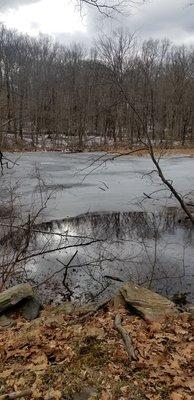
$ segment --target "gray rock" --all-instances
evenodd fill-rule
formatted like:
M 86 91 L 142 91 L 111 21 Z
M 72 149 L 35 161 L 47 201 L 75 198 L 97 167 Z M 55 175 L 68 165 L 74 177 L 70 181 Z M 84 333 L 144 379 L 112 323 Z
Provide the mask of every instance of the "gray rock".
M 194 320 L 194 305 L 190 305 L 188 308 L 189 315 L 191 320 Z
M 146 321 L 156 321 L 163 320 L 167 316 L 177 315 L 178 311 L 173 302 L 166 298 L 143 287 L 137 285 L 133 283 L 129 282 L 120 288 L 119 293 L 122 295 L 127 306 L 136 313 L 143 317 Z
M 11 327 L 13 324 L 13 320 L 12 320 L 5 315 L 1 315 L 0 318 L 0 330 L 3 329 L 5 329 Z
M 0 314 L 7 310 L 16 305 L 25 299 L 31 297 L 33 297 L 33 291 L 32 287 L 28 284 L 21 284 L 16 286 L 15 286 L 8 289 L 0 293 Z
M 28 284 L 21 284 L 10 288 L 0 293 L 0 314 L 8 311 L 10 313 L 15 312 L 19 312 L 22 316 L 28 320 L 32 320 L 38 317 L 41 307 L 41 305 L 37 298 L 34 295 L 32 287 Z
M 41 308 L 41 304 L 37 298 L 36 297 L 33 297 L 26 299 L 24 304 L 22 305 L 21 310 L 21 315 L 26 319 L 30 321 L 36 319 L 39 315 Z
M 97 395 L 97 391 L 93 388 L 86 388 L 86 389 L 79 393 L 75 393 L 72 398 L 72 400 L 89 400 L 91 398 L 95 398 Z

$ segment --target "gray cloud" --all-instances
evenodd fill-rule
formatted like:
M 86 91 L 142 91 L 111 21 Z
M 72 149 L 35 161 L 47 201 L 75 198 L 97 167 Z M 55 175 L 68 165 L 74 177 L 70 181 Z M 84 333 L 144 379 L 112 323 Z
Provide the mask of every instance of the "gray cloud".
M 47 32 L 61 42 L 66 43 L 74 41 L 81 41 L 87 45 L 93 41 L 103 31 L 108 32 L 121 26 L 131 32 L 136 32 L 137 37 L 141 39 L 147 39 L 151 37 L 156 38 L 162 38 L 167 37 L 171 40 L 177 43 L 181 43 L 194 44 L 194 7 L 188 7 L 189 0 L 148 0 L 144 5 L 135 8 L 129 7 L 125 15 L 115 15 L 115 19 L 103 18 L 95 8 L 86 6 L 84 10 L 86 14 L 86 21 L 84 18 L 84 24 L 86 24 L 86 33 L 75 32 L 74 34 L 70 34 L 62 32 L 57 34 L 51 31 Z M 41 1 L 39 0 L 0 0 L 0 12 L 3 12 L 7 9 Z M 127 0 L 126 3 L 130 4 L 130 0 Z M 32 20 L 32 24 L 36 24 L 36 22 Z M 55 0 L 56 6 L 57 8 L 57 1 Z
M 148 4 L 142 8 L 138 14 L 134 16 L 132 24 L 138 29 L 140 29 L 141 35 L 159 37 L 169 37 L 173 40 L 178 42 L 183 41 L 189 36 L 193 36 L 193 43 L 194 41 L 194 7 L 186 7 L 186 0 L 156 0 L 153 4 Z
M 129 7 L 128 15 L 121 15 L 114 20 L 109 20 L 99 21 L 96 14 L 93 9 L 88 11 L 88 33 L 93 36 L 94 36 L 103 31 L 108 32 L 116 28 L 123 27 L 131 32 L 135 32 L 140 39 L 147 39 L 151 37 L 156 38 L 162 38 L 167 37 L 171 40 L 177 43 L 181 43 L 194 44 L 194 7 L 188 7 L 188 0 L 151 0 L 141 6 L 133 9 Z
M 68 46 L 74 44 L 74 43 L 78 43 L 82 45 L 84 47 L 82 48 L 89 49 L 93 44 L 93 37 L 89 36 L 88 33 L 78 32 L 79 31 L 72 33 L 63 32 L 59 33 L 52 33 L 52 35 L 56 41 L 66 45 Z
M 19 6 L 25 5 L 37 2 L 40 0 L 0 0 L 0 12 L 4 12 L 6 10 L 16 8 Z

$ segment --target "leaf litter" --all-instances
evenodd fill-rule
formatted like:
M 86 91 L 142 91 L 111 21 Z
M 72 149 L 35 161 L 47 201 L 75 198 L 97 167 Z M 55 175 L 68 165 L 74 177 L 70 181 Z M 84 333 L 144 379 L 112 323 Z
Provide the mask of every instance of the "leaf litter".
M 189 314 L 183 313 L 176 317 L 166 320 L 162 323 L 155 322 L 147 323 L 139 317 L 128 314 L 126 310 L 121 310 L 123 319 L 122 326 L 130 335 L 137 354 L 137 361 L 129 361 L 125 347 L 122 340 L 114 326 L 115 312 L 111 304 L 106 311 L 102 310 L 80 322 L 80 315 L 74 311 L 73 315 L 68 315 L 62 310 L 48 308 L 43 311 L 40 318 L 31 322 L 27 322 L 21 319 L 17 319 L 14 326 L 0 332 L 0 400 L 2 395 L 30 389 L 32 393 L 24 399 L 36 399 L 55 400 L 62 399 L 69 400 L 74 399 L 75 394 L 82 393 L 84 389 L 95 388 L 95 393 L 89 398 L 103 400 L 163 400 L 194 400 L 194 378 L 193 369 L 194 363 L 193 322 L 189 318 Z

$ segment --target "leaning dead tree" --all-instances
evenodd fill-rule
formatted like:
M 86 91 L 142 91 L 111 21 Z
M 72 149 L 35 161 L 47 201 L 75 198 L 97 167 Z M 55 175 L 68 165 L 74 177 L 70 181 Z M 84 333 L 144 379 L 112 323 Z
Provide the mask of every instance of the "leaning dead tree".
M 164 185 L 169 189 L 172 194 L 179 203 L 182 209 L 185 213 L 193 225 L 194 223 L 194 216 L 191 212 L 189 208 L 184 201 L 182 196 L 178 193 L 173 184 L 172 181 L 166 178 L 160 166 L 159 160 L 157 158 L 154 152 L 153 146 L 149 137 L 150 136 L 147 136 L 148 142 L 148 150 L 151 158 L 155 166 L 159 176 Z
M 124 35 L 123 32 L 119 33 L 113 38 L 106 36 L 100 38 L 98 46 L 100 57 L 107 67 L 108 75 L 109 79 L 115 89 L 119 94 L 120 102 L 126 104 L 128 113 L 132 112 L 136 123 L 139 127 L 140 133 L 138 141 L 148 152 L 152 160 L 158 174 L 163 184 L 167 187 L 178 202 L 190 221 L 194 224 L 194 217 L 189 208 L 185 203 L 182 197 L 175 188 L 172 181 L 166 178 L 160 166 L 160 157 L 157 157 L 155 153 L 154 147 L 156 136 L 156 117 L 155 104 L 157 97 L 153 81 L 159 73 L 165 58 L 165 55 L 168 49 L 168 43 L 164 42 L 159 54 L 157 49 L 158 43 L 153 42 L 144 44 L 144 60 L 139 60 L 141 73 L 145 83 L 146 93 L 146 102 L 143 106 L 145 109 L 142 114 L 142 107 L 134 100 L 135 92 L 130 91 L 126 79 L 126 75 L 134 70 L 134 65 L 131 61 L 130 55 L 133 51 L 133 36 Z M 121 152 L 120 156 L 126 154 Z M 161 147 L 161 156 L 162 154 L 162 145 Z M 149 129 L 149 125 L 151 126 L 151 130 Z M 131 150 L 127 153 L 130 154 Z

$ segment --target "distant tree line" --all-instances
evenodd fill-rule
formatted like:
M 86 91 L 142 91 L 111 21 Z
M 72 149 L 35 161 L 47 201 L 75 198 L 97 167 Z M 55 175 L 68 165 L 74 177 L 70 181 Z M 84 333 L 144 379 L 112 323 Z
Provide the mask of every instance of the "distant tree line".
M 154 143 L 163 143 L 167 146 L 172 146 L 176 141 L 184 145 L 194 142 L 194 47 L 175 46 L 167 40 L 149 40 L 138 46 L 133 35 L 120 31 L 115 32 L 110 36 L 103 35 L 90 51 L 86 51 L 81 45 L 77 44 L 67 47 L 54 42 L 47 37 L 42 36 L 35 38 L 23 35 L 0 26 L 0 144 L 2 148 L 9 141 L 22 144 L 27 141 L 32 146 L 46 146 L 49 142 L 53 148 L 64 146 L 81 150 L 90 146 L 95 137 L 96 145 L 106 146 L 111 143 L 115 146 L 122 144 L 132 147 L 145 139 L 145 130 Z

